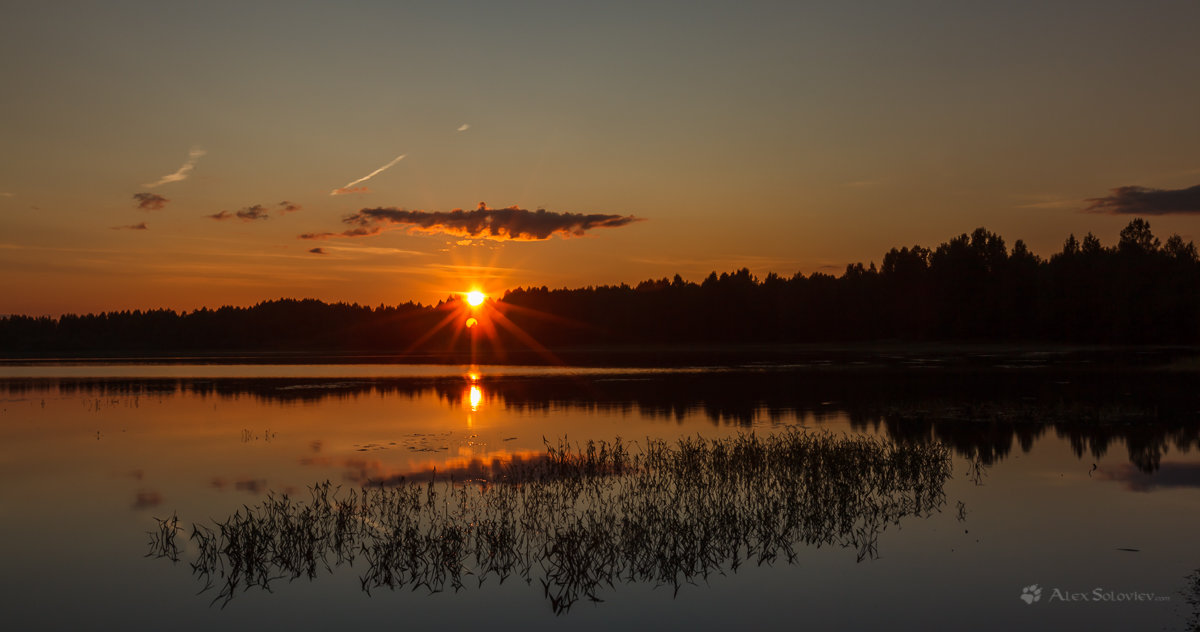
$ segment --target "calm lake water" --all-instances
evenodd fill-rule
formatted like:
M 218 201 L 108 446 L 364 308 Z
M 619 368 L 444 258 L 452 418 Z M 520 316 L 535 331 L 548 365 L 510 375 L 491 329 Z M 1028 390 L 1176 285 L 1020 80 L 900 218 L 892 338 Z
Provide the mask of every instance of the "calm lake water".
M 158 629 L 347 628 L 363 626 L 609 629 L 632 620 L 647 627 L 722 629 L 747 625 L 794 629 L 1186 629 L 1195 614 L 1195 572 L 1200 566 L 1200 395 L 1195 372 L 1074 364 L 940 368 L 933 362 L 901 367 L 832 365 L 709 367 L 676 370 L 356 364 L 316 365 L 35 363 L 0 365 L 0 510 L 3 605 L 14 629 Z M 177 533 L 157 520 L 177 517 Z

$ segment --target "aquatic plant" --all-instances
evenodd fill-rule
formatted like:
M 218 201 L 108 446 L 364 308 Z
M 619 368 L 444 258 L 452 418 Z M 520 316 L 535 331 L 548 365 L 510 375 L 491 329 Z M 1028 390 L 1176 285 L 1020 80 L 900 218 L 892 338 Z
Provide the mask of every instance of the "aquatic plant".
M 927 516 L 945 504 L 944 484 L 951 474 L 950 450 L 939 444 L 901 445 L 873 437 L 809 433 L 790 428 L 768 436 L 746 433 L 724 439 L 682 438 L 672 443 L 652 438 L 632 447 L 621 441 L 547 444 L 544 457 L 508 463 L 495 469 L 492 478 L 455 481 L 432 474 L 425 480 L 402 478 L 346 490 L 327 481 L 311 486 L 304 501 L 271 492 L 259 506 L 244 507 L 223 521 L 193 525 L 191 536 L 196 553 L 190 567 L 206 589 L 217 590 L 212 603 L 227 604 L 238 592 L 253 587 L 270 590 L 276 580 L 314 577 L 360 559 L 366 562 L 359 577 L 363 590 L 389 589 L 462 590 L 469 580 L 481 586 L 488 578 L 537 580 L 555 613 L 564 612 L 580 599 L 601 600 L 601 590 L 622 583 L 645 582 L 674 589 L 738 569 L 743 564 L 797 563 L 803 547 L 836 546 L 853 550 L 859 562 L 877 556 L 880 533 L 907 516 Z M 152 555 L 173 548 L 166 537 L 151 540 Z
M 155 517 L 157 526 L 154 531 L 148 532 L 150 551 L 147 555 L 148 557 L 165 558 L 169 559 L 173 562 L 179 562 L 179 548 L 176 538 L 181 529 L 178 524 L 177 514 L 172 513 L 171 517 L 162 519 Z
M 1187 614 L 1186 630 L 1193 632 L 1200 632 L 1200 567 L 1185 577 L 1185 587 L 1180 592 L 1190 610 Z

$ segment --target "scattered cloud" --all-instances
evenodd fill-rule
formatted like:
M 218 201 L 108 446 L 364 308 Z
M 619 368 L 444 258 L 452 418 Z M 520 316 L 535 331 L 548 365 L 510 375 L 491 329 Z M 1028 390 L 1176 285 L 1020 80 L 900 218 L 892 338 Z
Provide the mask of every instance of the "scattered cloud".
M 204 150 L 197 148 L 192 148 L 189 152 L 189 158 L 176 172 L 163 176 L 157 181 L 142 185 L 148 188 L 153 188 L 161 185 L 184 180 L 190 175 L 200 157 L 206 154 Z
M 1017 197 L 1027 201 L 1015 205 L 1015 208 L 1044 209 L 1064 209 L 1069 208 L 1073 209 L 1078 208 L 1078 200 L 1075 198 L 1067 198 L 1051 195 L 1029 195 Z
M 370 191 L 365 187 L 357 187 L 355 186 L 370 179 L 391 167 L 406 157 L 406 154 L 402 154 L 386 164 L 367 175 L 351 182 L 342 187 L 337 188 L 331 191 L 330 195 L 341 195 L 353 193 L 364 193 Z
M 0 197 L 5 197 L 9 198 L 14 197 L 14 194 L 10 192 L 0 192 Z
M 1200 214 L 1200 184 L 1184 189 L 1155 189 L 1137 186 L 1126 186 L 1113 189 L 1111 195 L 1098 198 L 1089 198 L 1084 201 L 1092 203 L 1084 210 L 1088 212 L 1120 214 L 1156 215 L 1179 214 Z
M 316 247 L 309 250 L 308 252 L 314 254 L 323 255 L 327 254 L 325 250 L 324 249 L 320 247 Z
M 302 209 L 301 206 L 285 200 L 278 204 L 281 213 L 285 213 L 294 212 Z
M 110 228 L 113 230 L 148 230 L 147 222 L 139 222 L 141 223 L 130 225 L 114 226 Z
M 558 235 L 564 238 L 584 235 L 587 231 L 597 228 L 611 228 L 623 226 L 642 219 L 631 216 L 553 212 L 542 209 L 531 211 L 515 206 L 493 210 L 481 202 L 474 211 L 455 209 L 448 212 L 414 211 L 392 208 L 366 208 L 345 218 L 343 222 L 356 227 L 339 233 L 311 233 L 300 235 L 301 239 L 316 239 L 369 236 L 383 232 L 387 227 L 407 228 L 411 231 L 448 234 L 453 236 L 497 240 L 542 241 Z
M 261 205 L 254 205 L 242 209 L 237 212 L 237 216 L 241 219 L 247 221 L 270 218 L 268 209 Z
M 300 239 L 325 239 L 341 237 L 355 237 L 370 236 L 378 234 L 383 231 L 382 227 L 374 226 L 376 227 L 351 229 L 340 233 L 327 232 L 323 233 L 304 233 L 299 236 Z
M 470 124 L 465 123 L 461 125 L 457 128 L 457 132 L 462 132 L 467 130 L 470 128 Z
M 219 221 L 237 218 L 245 222 L 269 218 L 269 209 L 261 205 L 255 205 L 246 207 L 233 213 L 223 210 L 218 213 L 206 216 Z
M 133 198 L 136 202 L 137 208 L 144 210 L 161 210 L 170 200 L 162 196 L 155 194 L 146 192 L 134 193 Z
M 321 247 L 322 250 L 328 252 L 336 252 L 371 255 L 384 255 L 391 256 L 395 255 L 416 256 L 423 256 L 429 253 L 417 251 L 386 247 L 378 247 L 356 244 L 347 246 L 329 245 Z

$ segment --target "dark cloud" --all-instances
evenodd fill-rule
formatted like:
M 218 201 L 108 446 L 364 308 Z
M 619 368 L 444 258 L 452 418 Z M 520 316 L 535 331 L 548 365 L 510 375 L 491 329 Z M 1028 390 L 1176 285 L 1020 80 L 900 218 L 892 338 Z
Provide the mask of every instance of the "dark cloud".
M 227 211 L 222 211 L 218 213 L 206 216 L 219 221 L 237 218 L 247 222 L 256 220 L 269 218 L 269 210 L 265 207 L 261 205 L 254 205 L 242 209 L 234 213 Z
M 266 219 L 269 217 L 269 213 L 268 209 L 261 205 L 253 205 L 253 206 L 241 209 L 236 213 L 237 217 L 246 221 L 249 221 L 261 219 Z
M 302 239 L 323 239 L 339 237 L 353 237 L 370 236 L 382 232 L 382 227 L 374 226 L 375 227 L 360 228 L 348 230 L 340 233 L 324 232 L 326 233 L 306 233 L 299 236 Z
M 324 248 L 317 247 L 309 250 L 308 252 L 314 254 L 322 255 L 327 254 L 323 249 Z
M 117 226 L 109 227 L 113 230 L 148 230 L 147 222 L 141 222 L 137 224 Z
M 1172 190 L 1166 189 L 1155 189 L 1137 186 L 1128 186 L 1112 189 L 1112 194 L 1106 197 L 1086 199 L 1092 204 L 1085 211 L 1101 213 L 1151 215 L 1182 214 L 1200 214 L 1200 184 L 1189 188 Z
M 290 202 L 285 200 L 279 203 L 280 211 L 282 213 L 287 213 L 296 211 L 301 210 L 302 206 Z
M 137 208 L 144 210 L 161 210 L 170 200 L 162 196 L 155 194 L 146 192 L 134 193 L 133 198 L 136 202 Z
M 476 210 L 470 211 L 455 209 L 449 212 L 411 211 L 393 208 L 363 209 L 342 221 L 357 227 L 340 233 L 311 233 L 300 236 L 304 239 L 314 239 L 367 236 L 377 234 L 389 226 L 404 227 L 417 231 L 449 234 L 455 236 L 499 240 L 539 241 L 548 239 L 557 234 L 562 237 L 582 236 L 591 229 L 620 227 L 641 220 L 632 216 L 554 212 L 541 209 L 532 211 L 515 207 L 492 209 L 481 202 Z

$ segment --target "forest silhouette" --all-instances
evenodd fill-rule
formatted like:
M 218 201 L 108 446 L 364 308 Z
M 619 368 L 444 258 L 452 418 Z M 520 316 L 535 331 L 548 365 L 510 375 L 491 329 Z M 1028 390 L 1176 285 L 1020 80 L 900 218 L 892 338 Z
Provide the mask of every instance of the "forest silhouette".
M 1052 342 L 1102 344 L 1193 344 L 1200 341 L 1200 257 L 1194 244 L 1175 234 L 1162 243 L 1140 217 L 1122 229 L 1117 245 L 1106 247 L 1090 232 L 1081 240 L 1069 235 L 1060 251 L 1044 260 L 1018 239 L 1010 249 L 1002 237 L 981 227 L 929 249 L 920 245 L 890 249 L 879 264 L 851 263 L 839 277 L 819 272 L 785 277 L 772 273 L 759 280 L 747 269 L 710 275 L 698 284 L 677 276 L 628 284 L 570 289 L 518 288 L 492 302 L 505 326 L 489 328 L 488 340 L 473 340 L 454 314 L 470 312 L 461 297 L 451 297 L 433 306 L 416 303 L 377 307 L 292 299 L 266 301 L 250 307 L 205 308 L 185 313 L 162 309 L 51 317 L 0 316 L 0 354 L 184 352 L 329 352 L 436 353 L 469 351 L 472 342 L 482 349 L 524 349 L 533 341 L 549 349 L 619 345 L 767 344 L 895 340 L 906 341 Z

